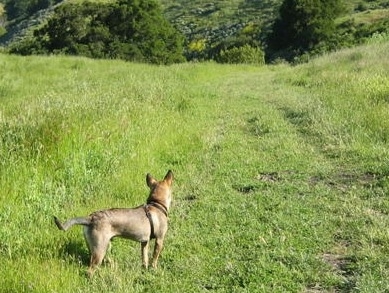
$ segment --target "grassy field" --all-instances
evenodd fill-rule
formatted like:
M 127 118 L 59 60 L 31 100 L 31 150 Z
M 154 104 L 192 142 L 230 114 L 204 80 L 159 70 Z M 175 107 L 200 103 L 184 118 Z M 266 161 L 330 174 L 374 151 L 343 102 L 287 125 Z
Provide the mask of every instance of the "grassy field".
M 341 51 L 295 67 L 284 64 L 264 67 L 218 65 L 213 63 L 184 64 L 160 67 L 113 61 L 95 61 L 81 58 L 0 56 L 0 276 L 2 292 L 389 292 L 389 147 L 389 42 L 378 42 L 367 46 Z M 166 244 L 157 270 L 142 271 L 139 244 L 121 239 L 114 239 L 111 254 L 114 265 L 103 265 L 90 281 L 85 276 L 89 256 L 79 226 L 65 233 L 58 230 L 51 219 L 54 214 L 63 219 L 108 207 L 129 207 L 143 204 L 147 196 L 145 175 L 148 171 L 160 179 L 169 168 L 175 172 L 174 198 Z

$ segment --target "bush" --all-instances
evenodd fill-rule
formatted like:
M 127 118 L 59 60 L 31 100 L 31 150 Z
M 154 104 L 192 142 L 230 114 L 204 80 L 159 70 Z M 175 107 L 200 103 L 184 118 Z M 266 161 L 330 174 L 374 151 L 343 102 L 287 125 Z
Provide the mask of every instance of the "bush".
M 253 47 L 249 45 L 245 45 L 241 47 L 234 47 L 230 49 L 224 50 L 221 51 L 217 59 L 217 62 L 221 63 L 238 64 L 242 63 L 247 64 L 251 64 L 262 65 L 265 63 L 264 54 L 263 50 L 257 47 Z
M 183 54 L 183 36 L 169 24 L 163 16 L 159 3 L 153 0 L 144 1 L 126 0 L 120 0 L 115 3 L 96 3 L 85 1 L 80 4 L 74 3 L 66 3 L 58 7 L 53 15 L 44 26 L 34 31 L 33 39 L 26 42 L 20 42 L 11 46 L 10 52 L 20 54 L 55 53 L 85 56 L 95 58 L 123 59 L 128 61 L 143 62 L 158 64 L 169 64 L 185 61 Z

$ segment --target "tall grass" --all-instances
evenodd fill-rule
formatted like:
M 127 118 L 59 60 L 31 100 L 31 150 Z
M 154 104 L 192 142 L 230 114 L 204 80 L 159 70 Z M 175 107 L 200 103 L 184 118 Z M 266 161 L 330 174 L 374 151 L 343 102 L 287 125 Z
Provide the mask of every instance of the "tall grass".
M 389 136 L 388 43 L 379 43 L 335 53 L 295 67 L 284 65 L 264 67 L 205 64 L 188 64 L 160 67 L 114 61 L 96 61 L 80 58 L 54 57 L 20 57 L 0 55 L 0 248 L 2 289 L 6 292 L 210 292 L 384 292 L 389 289 L 388 250 L 388 140 Z M 175 172 L 174 199 L 166 245 L 157 270 L 142 271 L 139 244 L 119 239 L 114 240 L 112 252 L 113 266 L 101 266 L 93 280 L 87 280 L 84 274 L 88 261 L 88 253 L 79 228 L 63 233 L 53 225 L 52 215 L 67 218 L 112 206 L 134 206 L 143 203 L 148 195 L 144 177 L 148 171 L 157 177 L 163 176 L 168 168 Z

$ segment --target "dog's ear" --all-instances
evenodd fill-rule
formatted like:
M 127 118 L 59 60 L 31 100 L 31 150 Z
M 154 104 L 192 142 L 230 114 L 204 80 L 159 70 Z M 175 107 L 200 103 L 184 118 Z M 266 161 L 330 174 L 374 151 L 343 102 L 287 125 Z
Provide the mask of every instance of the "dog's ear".
M 165 176 L 164 179 L 165 183 L 166 182 L 170 185 L 172 184 L 173 178 L 173 173 L 170 169 Z
M 146 182 L 149 188 L 152 188 L 153 187 L 158 183 L 157 180 L 154 179 L 151 174 L 148 173 L 146 176 Z

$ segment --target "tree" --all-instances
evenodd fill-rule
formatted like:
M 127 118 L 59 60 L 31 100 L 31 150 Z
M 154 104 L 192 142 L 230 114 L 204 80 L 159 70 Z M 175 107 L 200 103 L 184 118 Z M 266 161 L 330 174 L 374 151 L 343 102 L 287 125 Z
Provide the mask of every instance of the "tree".
M 184 38 L 164 17 L 159 3 L 155 1 L 133 0 L 120 0 L 109 17 L 110 29 L 112 34 L 118 37 L 118 41 L 123 44 L 135 44 L 138 49 L 142 54 L 143 60 L 138 60 L 153 63 L 162 63 L 166 64 L 183 61 L 183 46 Z
M 343 6 L 341 0 L 284 0 L 280 8 L 278 19 L 274 22 L 272 32 L 269 37 L 269 46 L 272 51 L 286 50 L 293 54 L 301 54 L 312 50 L 321 44 L 329 40 L 335 32 L 336 28 L 334 20 L 343 10 Z
M 109 58 L 160 64 L 167 64 L 184 61 L 183 52 L 183 36 L 164 18 L 159 5 L 155 0 L 120 0 L 114 3 L 100 3 L 88 2 L 63 4 L 56 9 L 54 14 L 48 21 L 46 25 L 34 32 L 34 38 L 29 44 L 20 46 L 16 45 L 10 52 L 14 53 L 62 53 L 76 55 L 81 55 L 94 58 Z

